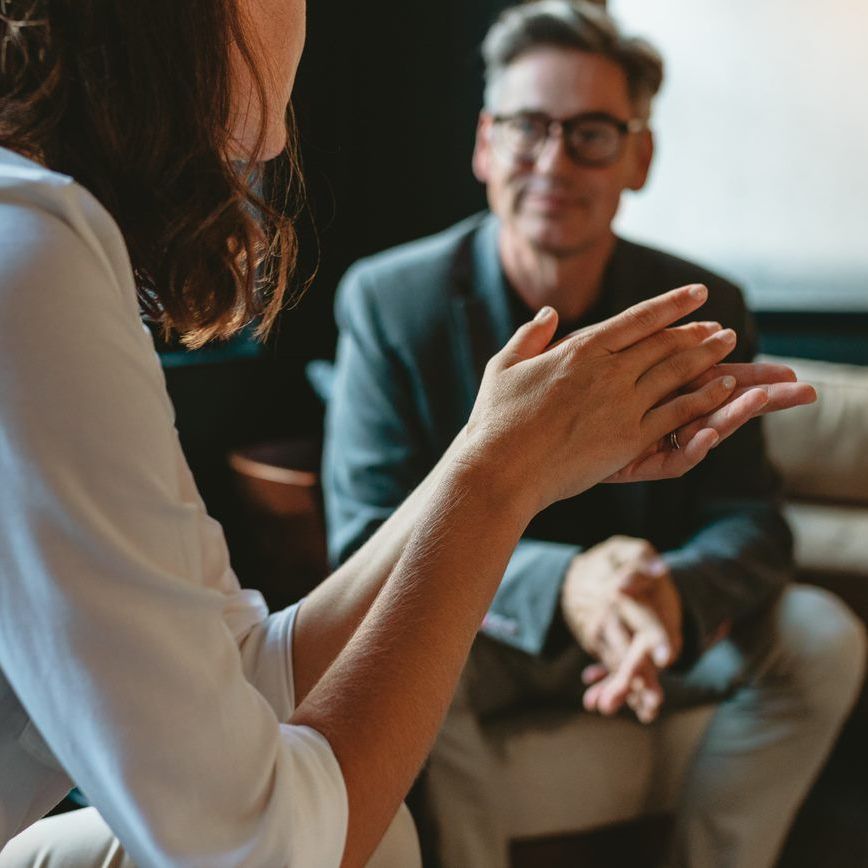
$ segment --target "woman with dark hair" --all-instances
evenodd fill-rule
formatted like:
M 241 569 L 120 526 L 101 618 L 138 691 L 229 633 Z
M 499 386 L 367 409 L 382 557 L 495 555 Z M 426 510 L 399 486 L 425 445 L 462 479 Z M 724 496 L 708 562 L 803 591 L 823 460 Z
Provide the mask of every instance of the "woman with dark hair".
M 704 288 L 677 290 L 549 347 L 558 316 L 545 308 L 489 364 L 471 421 L 432 473 L 358 554 L 297 606 L 269 615 L 259 594 L 237 586 L 219 527 L 206 515 L 180 451 L 157 357 L 139 316 L 144 313 L 192 346 L 229 335 L 256 317 L 265 333 L 292 277 L 296 246 L 286 191 L 299 188 L 284 118 L 305 32 L 302 0 L 0 0 L 0 749 L 0 848 L 0 864 L 189 866 L 363 866 L 391 823 L 433 738 L 477 627 L 522 529 L 541 507 L 600 482 L 678 476 L 752 415 L 810 400 L 810 388 L 793 383 L 791 372 L 759 366 L 719 366 L 735 337 L 712 322 L 667 328 L 702 304 Z M 109 826 L 92 809 L 34 824 L 76 782 Z M 406 867 L 417 861 L 412 838 L 397 831 L 376 858 Z

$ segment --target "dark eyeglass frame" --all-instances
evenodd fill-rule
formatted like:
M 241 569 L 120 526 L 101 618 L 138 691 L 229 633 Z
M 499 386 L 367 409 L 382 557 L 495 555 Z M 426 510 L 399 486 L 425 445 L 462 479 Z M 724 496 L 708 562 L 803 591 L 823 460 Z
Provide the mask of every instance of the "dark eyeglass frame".
M 648 128 L 647 122 L 640 118 L 624 120 L 608 113 L 599 111 L 581 113 L 561 119 L 554 118 L 543 112 L 529 111 L 520 111 L 508 114 L 491 114 L 490 118 L 495 128 L 504 124 L 524 119 L 544 125 L 545 133 L 526 153 L 504 145 L 512 157 L 523 161 L 532 162 L 538 158 L 553 135 L 553 131 L 559 131 L 563 138 L 565 150 L 572 161 L 580 166 L 601 167 L 613 164 L 623 153 L 624 141 L 628 135 L 642 132 Z M 619 138 L 616 146 L 611 153 L 597 159 L 591 159 L 579 152 L 571 135 L 572 131 L 589 122 L 606 123 L 617 133 Z

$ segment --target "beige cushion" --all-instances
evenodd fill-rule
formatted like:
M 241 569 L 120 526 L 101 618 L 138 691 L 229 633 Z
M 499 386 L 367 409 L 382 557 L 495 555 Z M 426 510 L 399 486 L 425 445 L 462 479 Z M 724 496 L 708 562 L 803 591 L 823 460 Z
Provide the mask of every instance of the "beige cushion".
M 843 501 L 868 504 L 868 367 L 767 356 L 760 360 L 789 364 L 801 379 L 817 387 L 818 400 L 815 404 L 768 415 L 765 419 L 766 440 L 771 458 L 783 475 L 785 492 L 788 497 L 816 500 Z
M 829 571 L 862 574 L 868 575 L 868 507 L 846 506 L 822 503 L 790 502 L 785 505 L 784 512 L 793 531 L 795 540 L 795 558 L 797 566 L 802 569 L 823 572 Z

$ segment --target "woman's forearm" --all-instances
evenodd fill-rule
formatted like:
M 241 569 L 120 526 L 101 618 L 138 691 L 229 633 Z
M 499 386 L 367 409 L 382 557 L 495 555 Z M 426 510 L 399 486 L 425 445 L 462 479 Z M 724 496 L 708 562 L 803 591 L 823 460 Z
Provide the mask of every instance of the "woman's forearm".
M 493 473 L 455 462 L 443 467 L 427 493 L 425 515 L 417 515 L 413 532 L 394 570 L 346 646 L 299 707 L 291 722 L 312 726 L 327 737 L 342 768 L 349 798 L 349 826 L 344 865 L 363 865 L 401 801 L 432 744 L 473 639 L 512 552 L 534 510 L 509 495 L 515 492 Z
M 454 459 L 464 435 L 463 428 L 449 448 L 425 478 L 390 517 L 347 561 L 308 595 L 298 613 L 294 629 L 293 654 L 295 701 L 299 704 L 348 642 L 398 561 L 420 516 L 426 514 L 439 480 Z

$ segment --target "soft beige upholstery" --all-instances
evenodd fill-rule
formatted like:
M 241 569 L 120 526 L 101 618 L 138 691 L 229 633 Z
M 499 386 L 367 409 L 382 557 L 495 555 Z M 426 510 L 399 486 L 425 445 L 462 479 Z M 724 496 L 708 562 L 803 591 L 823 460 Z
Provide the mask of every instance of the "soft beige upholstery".
M 787 363 L 795 370 L 799 378 L 814 385 L 819 393 L 815 404 L 768 416 L 765 420 L 766 439 L 770 457 L 781 473 L 787 502 L 785 512 L 794 532 L 796 561 L 799 567 L 813 571 L 868 573 L 868 367 L 789 358 L 763 357 L 767 361 Z
M 868 573 L 868 507 L 841 506 L 825 503 L 792 502 L 785 505 L 784 512 L 794 532 L 796 564 L 802 569 L 814 572 L 825 571 L 861 573 Z
M 769 361 L 783 362 L 794 368 L 800 379 L 812 384 L 817 388 L 818 400 L 815 404 L 768 416 L 765 421 L 768 448 L 771 458 L 783 474 L 786 496 L 794 499 L 827 501 L 868 505 L 868 368 L 798 359 L 763 357 Z

